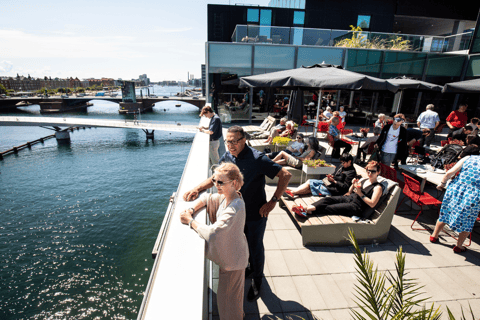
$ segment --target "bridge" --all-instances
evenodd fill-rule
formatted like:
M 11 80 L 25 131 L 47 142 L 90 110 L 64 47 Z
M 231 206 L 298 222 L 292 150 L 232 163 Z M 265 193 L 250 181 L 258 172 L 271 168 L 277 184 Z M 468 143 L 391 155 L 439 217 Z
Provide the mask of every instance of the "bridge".
M 3 109 L 10 109 L 18 107 L 20 102 L 40 105 L 41 113 L 57 113 L 82 110 L 90 106 L 89 102 L 92 100 L 100 100 L 109 101 L 120 104 L 119 113 L 127 114 L 130 113 L 138 113 L 139 108 L 141 112 L 150 111 L 155 103 L 165 101 L 171 101 L 186 102 L 196 106 L 200 109 L 205 105 L 205 97 L 174 96 L 166 97 L 137 97 L 137 103 L 126 103 L 122 102 L 122 97 L 96 96 L 85 96 L 81 97 L 75 96 L 71 96 L 67 98 L 53 97 L 18 97 L 0 98 L 0 111 Z
M 189 133 L 195 134 L 199 131 L 197 125 L 184 125 L 180 123 L 174 124 L 165 124 L 152 121 L 128 120 L 95 119 L 91 118 L 76 118 L 54 117 L 27 117 L 5 116 L 0 116 L 0 126 L 37 126 L 44 127 L 48 129 L 55 130 L 55 134 L 57 141 L 70 139 L 68 128 L 75 127 L 93 127 L 141 129 L 146 133 L 148 139 L 153 139 L 155 130 L 163 131 Z M 201 119 L 202 126 L 208 126 L 209 122 L 209 118 L 203 117 Z

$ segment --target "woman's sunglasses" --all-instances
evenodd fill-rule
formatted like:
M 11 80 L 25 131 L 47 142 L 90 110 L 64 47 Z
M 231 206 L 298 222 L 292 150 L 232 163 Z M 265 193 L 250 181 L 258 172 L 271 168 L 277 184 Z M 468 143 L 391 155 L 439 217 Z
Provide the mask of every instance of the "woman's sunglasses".
M 366 170 L 367 172 L 372 174 L 377 173 L 377 170 L 370 170 L 368 169 Z
M 212 182 L 215 184 L 220 185 L 218 186 L 222 186 L 227 183 L 233 180 L 224 181 L 218 180 L 217 180 L 214 178 L 212 178 Z

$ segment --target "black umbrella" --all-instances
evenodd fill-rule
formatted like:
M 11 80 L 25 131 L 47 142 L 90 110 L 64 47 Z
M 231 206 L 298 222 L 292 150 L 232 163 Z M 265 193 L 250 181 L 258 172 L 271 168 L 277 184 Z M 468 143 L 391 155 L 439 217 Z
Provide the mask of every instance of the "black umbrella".
M 480 93 L 480 78 L 478 79 L 468 80 L 445 84 L 444 88 L 443 88 L 442 92 L 463 93 Z
M 389 83 L 385 80 L 369 76 L 346 70 L 339 66 L 324 64 L 317 64 L 312 66 L 269 73 L 244 77 L 240 77 L 240 87 L 280 87 L 294 89 L 310 89 L 314 88 L 319 89 L 346 90 L 369 90 L 382 91 L 386 90 L 394 92 L 398 90 L 397 86 Z M 320 107 L 321 99 L 320 97 L 317 108 L 317 122 L 318 120 L 318 111 Z M 321 97 L 321 92 L 318 96 Z
M 346 70 L 340 66 L 336 66 L 324 64 L 320 65 L 317 65 L 257 75 L 242 77 L 240 79 L 240 87 L 277 87 L 310 89 L 314 88 L 321 89 L 344 90 L 388 90 L 394 92 L 398 91 L 398 87 L 389 83 L 385 80 Z
M 435 84 L 414 79 L 408 78 L 404 76 L 402 77 L 392 79 L 388 79 L 387 82 L 398 87 L 400 91 L 400 98 L 398 99 L 398 103 L 396 107 L 396 113 L 398 113 L 400 109 L 401 101 L 403 96 L 403 92 L 405 89 L 410 90 L 414 90 L 423 91 L 427 90 L 436 91 L 440 92 L 443 87 L 439 85 Z

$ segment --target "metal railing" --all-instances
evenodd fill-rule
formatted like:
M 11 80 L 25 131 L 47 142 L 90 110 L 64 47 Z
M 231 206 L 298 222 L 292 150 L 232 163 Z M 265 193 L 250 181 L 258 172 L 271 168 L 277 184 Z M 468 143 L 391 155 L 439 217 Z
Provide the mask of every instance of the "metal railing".
M 268 44 L 305 45 L 314 46 L 334 46 L 344 39 L 351 38 L 355 38 L 364 43 L 370 42 L 383 43 L 386 47 L 378 49 L 389 49 L 389 44 L 392 41 L 401 41 L 408 40 L 410 47 L 408 51 L 433 52 L 440 52 L 438 53 L 468 50 L 472 40 L 473 32 L 468 32 L 445 37 L 441 36 L 417 35 L 359 31 L 361 32 L 344 30 L 303 28 L 293 27 L 278 27 L 251 25 L 237 25 L 231 38 L 233 42 Z

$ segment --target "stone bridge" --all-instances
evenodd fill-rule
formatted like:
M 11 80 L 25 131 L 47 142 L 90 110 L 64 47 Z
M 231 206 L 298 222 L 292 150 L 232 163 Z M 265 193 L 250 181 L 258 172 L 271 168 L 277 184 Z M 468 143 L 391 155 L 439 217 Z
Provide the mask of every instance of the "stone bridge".
M 102 100 L 109 101 L 120 104 L 119 113 L 137 113 L 139 108 L 141 112 L 151 110 L 156 102 L 171 101 L 186 102 L 196 106 L 200 109 L 205 105 L 205 97 L 191 97 L 187 96 L 183 97 L 178 96 L 162 97 L 137 97 L 137 103 L 123 103 L 121 97 L 95 96 L 84 96 L 82 97 L 72 96 L 67 98 L 51 97 L 16 97 L 0 98 L 0 111 L 15 108 L 21 106 L 20 102 L 40 105 L 41 113 L 59 113 L 71 111 L 76 111 L 84 109 L 91 105 L 89 102 L 92 100 Z

